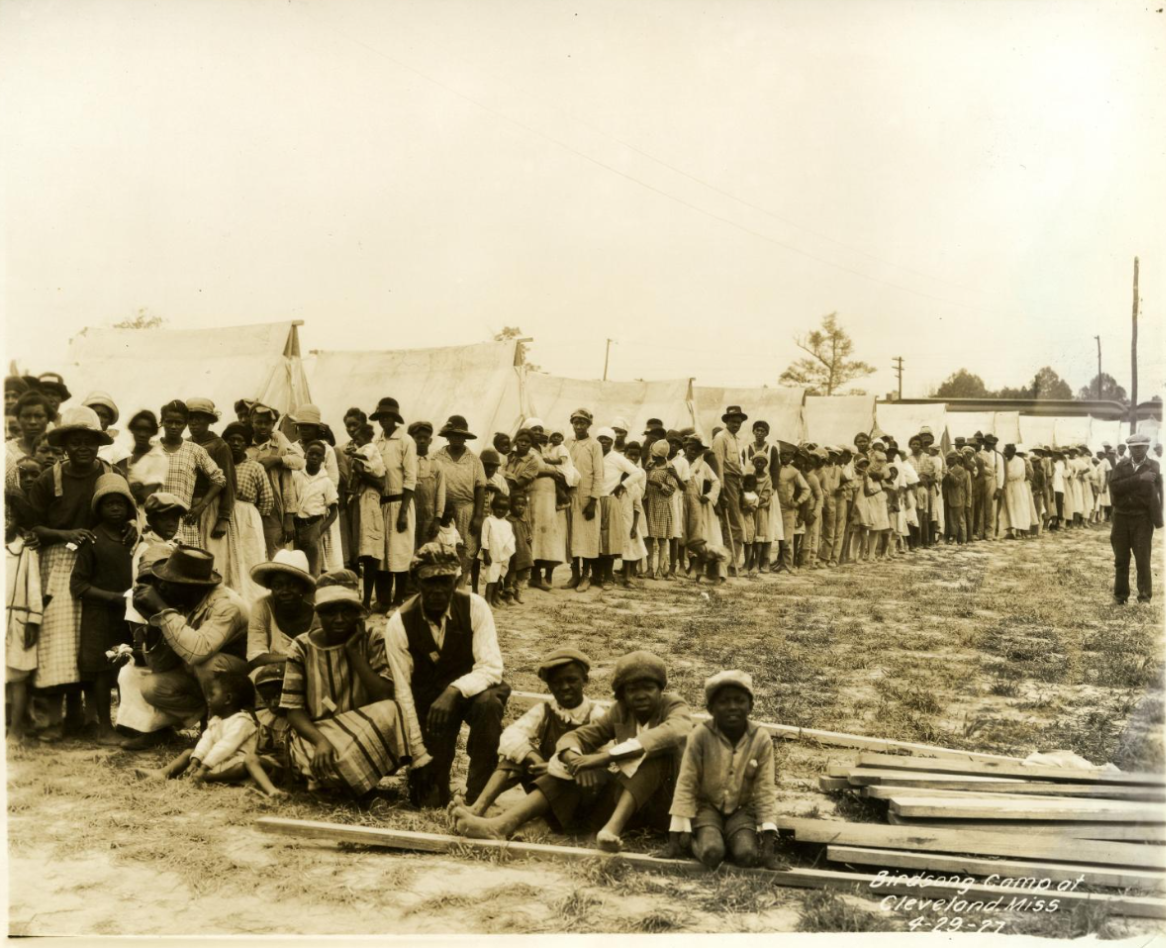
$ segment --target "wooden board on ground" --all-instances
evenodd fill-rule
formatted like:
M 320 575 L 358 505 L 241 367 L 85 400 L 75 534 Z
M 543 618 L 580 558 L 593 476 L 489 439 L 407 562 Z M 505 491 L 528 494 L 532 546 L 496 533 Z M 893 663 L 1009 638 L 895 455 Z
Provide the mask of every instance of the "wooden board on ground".
M 1062 785 L 1047 783 L 1032 785 L 1019 783 L 1000 787 L 1000 791 L 992 790 L 986 791 L 973 785 L 972 789 L 954 789 L 935 787 L 899 786 L 892 784 L 851 787 L 854 792 L 871 799 L 889 800 L 893 797 L 907 799 L 940 798 L 954 800 L 977 801 L 986 798 L 1008 800 L 1021 803 L 1031 800 L 1048 800 L 1057 801 L 1070 806 L 1078 800 L 1113 799 L 1105 796 L 1099 797 L 1082 794 L 1070 794 L 1064 795 L 1042 788 L 1055 788 Z
M 1166 891 L 1166 872 L 1142 871 L 1101 866 L 1006 859 L 993 859 L 981 857 L 831 845 L 826 848 L 829 861 L 849 864 L 952 873 L 980 877 L 994 884 L 993 875 L 1008 879 L 1045 878 L 1055 882 L 1080 880 L 1081 885 L 1152 891 Z
M 803 818 L 778 818 L 779 829 L 793 832 L 797 841 L 923 851 L 1017 857 L 1042 860 L 1153 869 L 1161 869 L 1166 862 L 1166 854 L 1158 847 L 1126 842 L 1096 841 L 1039 836 L 1035 834 L 996 832 L 964 827 L 959 829 L 888 825 Z
M 850 789 L 850 785 L 844 777 L 821 776 L 818 779 L 819 789 L 824 792 L 832 792 Z
M 1019 762 L 963 761 L 952 759 L 927 760 L 922 758 L 872 753 L 862 753 L 859 758 L 859 766 L 887 769 L 1008 777 L 1019 777 L 1024 779 L 1081 782 L 1100 784 L 1119 784 L 1162 787 L 1166 784 L 1166 777 L 1160 774 L 1138 773 L 1106 773 L 1100 771 L 1038 765 L 1025 765 Z
M 459 837 L 362 826 L 270 818 L 262 818 L 257 823 L 262 831 L 301 838 L 344 842 L 430 853 L 456 853 L 460 850 L 501 851 L 516 855 L 539 856 L 571 861 L 605 859 L 640 868 L 702 873 L 706 871 L 697 860 L 673 860 L 628 853 L 613 855 L 590 849 L 492 840 L 472 840 Z M 783 872 L 763 870 L 737 870 L 771 878 L 776 885 L 800 888 L 832 888 L 877 897 L 893 894 L 921 897 L 1002 898 L 1005 908 L 1013 898 L 1022 899 L 1030 896 L 1014 888 L 995 885 L 965 885 L 959 882 L 922 884 L 898 882 L 870 874 L 811 869 L 795 869 Z M 1089 903 L 1103 905 L 1114 913 L 1148 918 L 1166 918 L 1166 901 L 1150 898 L 1075 892 L 1067 892 L 1056 896 L 1074 904 Z
M 983 795 L 978 799 L 968 800 L 939 796 L 923 797 L 907 794 L 890 797 L 890 810 L 904 817 L 970 820 L 995 820 L 1038 821 L 1055 820 L 1064 821 L 1166 823 L 1166 812 L 1161 806 L 1121 800 L 1080 799 L 1060 800 L 1035 797 L 1018 801 L 1012 798 Z
M 1027 781 L 1014 778 L 999 778 L 936 774 L 908 771 L 871 771 L 873 777 L 859 769 L 847 775 L 848 782 L 856 789 L 875 787 L 897 787 L 923 790 L 960 791 L 1082 797 L 1094 797 L 1106 799 L 1126 799 L 1143 801 L 1166 802 L 1166 788 L 1145 787 L 1110 784 L 1104 785 L 1047 781 Z
M 874 751 L 906 751 L 913 754 L 927 755 L 932 758 L 971 762 L 1019 763 L 1021 758 L 952 749 L 918 743 L 892 740 L 765 722 L 757 722 L 760 727 L 777 737 L 794 740 L 802 740 L 827 746 L 835 746 Z M 527 708 L 535 703 L 548 700 L 550 696 L 546 694 L 523 692 L 512 692 L 508 701 L 517 708 Z M 692 717 L 698 721 L 709 721 L 709 714 L 697 711 Z M 596 702 L 602 706 L 607 702 Z
M 1142 843 L 1166 843 L 1166 826 L 1159 824 L 1042 821 L 984 821 L 944 820 L 902 817 L 892 812 L 888 812 L 888 823 L 893 825 L 955 830 L 981 830 L 1018 836 L 1026 834 L 1073 839 L 1098 840 L 1115 840 Z

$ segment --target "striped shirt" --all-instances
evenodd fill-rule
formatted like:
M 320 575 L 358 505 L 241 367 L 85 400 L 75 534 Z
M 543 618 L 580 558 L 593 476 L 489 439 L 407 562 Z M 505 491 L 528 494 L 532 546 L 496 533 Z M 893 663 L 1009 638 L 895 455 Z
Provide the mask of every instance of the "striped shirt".
M 285 667 L 280 706 L 285 709 L 303 709 L 313 721 L 356 710 L 375 701 L 353 669 L 344 644 L 324 646 L 313 640 L 313 631 L 296 636 L 292 642 Z M 353 634 L 359 638 L 357 647 L 373 671 L 390 682 L 392 677 L 386 655 L 384 637 L 363 628 Z

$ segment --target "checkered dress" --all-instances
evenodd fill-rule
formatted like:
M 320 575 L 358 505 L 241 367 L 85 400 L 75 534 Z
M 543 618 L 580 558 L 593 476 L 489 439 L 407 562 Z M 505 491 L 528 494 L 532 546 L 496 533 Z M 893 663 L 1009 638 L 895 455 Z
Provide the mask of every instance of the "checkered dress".
M 44 611 L 37 649 L 37 668 L 32 682 L 37 689 L 80 682 L 78 659 L 81 617 L 81 603 L 71 595 L 70 584 L 76 552 L 66 548 L 66 544 L 54 544 L 41 550 L 41 584 L 44 595 L 52 597 Z
M 189 508 L 192 503 L 197 477 L 200 472 L 215 484 L 225 484 L 225 475 L 203 447 L 185 440 L 177 451 L 171 452 L 163 445 L 169 466 L 163 490 L 177 496 Z M 187 524 L 184 520 L 180 526 L 178 537 L 182 543 L 194 546 L 203 546 L 199 524 Z
M 647 523 L 646 528 L 647 536 L 656 539 L 669 539 L 673 537 L 673 517 L 674 509 L 673 496 L 676 490 L 676 485 L 667 467 L 653 467 L 647 469 L 647 482 L 644 503 Z

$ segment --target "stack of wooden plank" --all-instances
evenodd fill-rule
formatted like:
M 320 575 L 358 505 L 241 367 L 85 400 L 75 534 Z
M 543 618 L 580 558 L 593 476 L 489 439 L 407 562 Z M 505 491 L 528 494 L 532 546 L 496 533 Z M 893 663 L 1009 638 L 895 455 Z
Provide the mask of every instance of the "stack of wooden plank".
M 855 865 L 959 873 L 979 877 L 1047 878 L 1054 882 L 1079 879 L 1086 886 L 1166 893 L 1166 816 L 1166 781 L 1162 774 L 1120 773 L 1027 764 L 1018 759 L 946 756 L 940 758 L 861 753 L 853 764 L 831 765 L 820 781 L 820 788 L 885 802 L 888 825 L 800 819 L 783 820 L 780 827 L 800 842 L 825 843 L 827 860 Z M 1154 912 L 1166 911 L 1166 903 L 1151 898 Z

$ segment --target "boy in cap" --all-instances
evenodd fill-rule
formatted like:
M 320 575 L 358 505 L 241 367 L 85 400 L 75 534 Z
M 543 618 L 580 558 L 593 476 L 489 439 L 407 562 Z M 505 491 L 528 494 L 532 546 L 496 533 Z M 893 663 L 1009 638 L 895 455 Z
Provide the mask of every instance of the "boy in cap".
M 252 432 L 252 443 L 247 448 L 247 456 L 261 465 L 266 472 L 272 489 L 274 504 L 272 512 L 262 515 L 267 558 L 272 559 L 277 551 L 288 547 L 294 537 L 294 516 L 297 506 L 294 472 L 305 468 L 306 462 L 298 448 L 293 446 L 284 433 L 274 428 L 279 416 L 278 410 L 257 402 L 250 407 L 249 422 Z
M 773 851 L 777 835 L 777 804 L 772 737 L 748 718 L 754 703 L 753 680 L 748 673 L 734 670 L 719 672 L 706 680 L 704 689 L 711 720 L 697 725 L 688 737 L 670 812 L 669 855 L 674 858 L 683 854 L 691 840 L 693 854 L 709 869 L 716 869 L 728 854 L 735 864 L 748 867 L 764 862 L 768 868 L 786 868 L 775 859 Z
M 538 666 L 537 675 L 550 689 L 552 699 L 536 703 L 517 721 L 504 730 L 499 741 L 499 764 L 475 804 L 466 810 L 472 815 L 484 816 L 495 800 L 508 789 L 520 783 L 529 794 L 535 789 L 535 780 L 546 773 L 549 760 L 553 757 L 559 738 L 585 724 L 595 723 L 603 711 L 584 694 L 589 679 L 590 661 L 585 654 L 571 647 L 563 647 L 550 652 Z M 454 805 L 464 806 L 459 797 Z
M 551 814 L 562 828 L 585 822 L 593 828 L 603 822 L 597 833 L 597 845 L 606 852 L 618 852 L 622 847 L 621 834 L 634 818 L 639 822 L 666 828 L 668 807 L 683 747 L 693 723 L 688 706 L 677 696 L 665 691 L 667 676 L 663 660 L 648 651 L 634 651 L 618 659 L 612 684 L 616 702 L 595 721 L 565 734 L 559 741 L 546 773 L 535 780 L 535 789 L 523 801 L 501 815 L 490 819 L 475 816 L 464 808 L 454 808 L 453 815 L 457 832 L 472 838 L 506 839 L 532 818 Z

